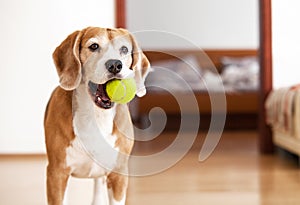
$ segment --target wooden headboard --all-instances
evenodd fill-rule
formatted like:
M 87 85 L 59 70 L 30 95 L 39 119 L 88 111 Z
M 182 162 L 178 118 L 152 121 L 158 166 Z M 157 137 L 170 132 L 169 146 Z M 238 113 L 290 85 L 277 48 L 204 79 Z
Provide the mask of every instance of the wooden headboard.
M 225 56 L 233 57 L 237 57 L 256 56 L 258 52 L 255 50 L 204 50 L 205 54 L 201 51 L 189 50 L 162 51 L 159 52 L 147 51 L 146 50 L 145 54 L 151 62 L 155 62 L 165 60 L 172 60 L 182 56 L 191 55 L 197 56 L 201 66 L 207 66 L 206 68 L 211 69 L 208 66 L 212 66 L 221 67 L 221 58 Z M 252 91 L 250 92 L 240 92 L 236 93 L 232 92 L 226 93 L 227 105 L 227 112 L 233 114 L 253 114 L 257 114 L 258 91 Z M 172 101 L 172 95 L 164 92 L 148 92 L 146 96 L 142 98 L 137 99 L 140 105 L 138 108 L 138 113 L 148 113 L 151 106 L 158 104 L 157 99 L 164 103 L 167 102 L 172 102 L 160 106 L 164 107 L 164 111 L 169 114 L 179 113 L 178 108 L 176 102 Z M 207 92 L 203 91 L 204 92 L 195 92 L 196 97 L 199 103 L 199 110 L 203 113 L 211 113 L 211 106 L 210 97 Z
M 229 57 L 239 57 L 254 56 L 258 56 L 258 51 L 254 49 L 253 50 L 249 49 L 243 50 L 232 50 L 234 49 L 226 50 L 225 49 L 221 50 L 217 49 L 219 50 L 170 50 L 150 51 L 146 51 L 144 52 L 146 56 L 147 56 L 150 62 L 155 62 L 165 60 L 171 60 L 178 59 L 178 58 L 190 55 L 197 57 L 198 62 L 202 69 L 211 69 L 212 66 L 215 66 L 220 72 L 221 66 L 221 59 L 226 56 Z

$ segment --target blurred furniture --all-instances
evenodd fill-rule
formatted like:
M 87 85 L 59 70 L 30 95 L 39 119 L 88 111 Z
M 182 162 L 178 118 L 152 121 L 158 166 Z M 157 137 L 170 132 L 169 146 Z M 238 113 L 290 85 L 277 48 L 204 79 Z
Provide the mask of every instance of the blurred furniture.
M 274 144 L 291 152 L 300 156 L 300 126 L 299 128 L 300 120 L 300 85 L 294 85 L 296 86 L 287 87 L 274 90 L 270 93 L 267 99 L 266 104 L 267 116 L 266 120 L 268 124 L 272 127 L 273 135 L 273 140 Z
M 175 68 L 177 64 L 181 64 L 186 60 L 195 60 L 191 64 L 199 64 L 199 73 L 204 74 L 207 72 L 211 75 L 221 76 L 225 68 L 224 59 L 229 58 L 235 61 L 241 60 L 247 58 L 257 57 L 257 50 L 206 50 L 202 51 L 198 50 L 169 50 L 167 51 L 158 51 L 160 52 L 149 51 L 145 53 L 153 66 L 154 74 L 157 66 L 168 67 L 169 64 L 171 69 Z M 225 86 L 226 107 L 226 111 L 222 110 L 216 112 L 226 112 L 227 117 L 225 127 L 230 128 L 257 128 L 258 108 L 258 102 L 259 94 L 258 89 L 241 90 L 233 88 L 228 91 Z M 180 115 L 180 107 L 171 93 L 163 90 L 155 90 L 147 89 L 147 95 L 141 98 L 136 98 L 135 101 L 131 105 L 131 110 L 133 111 L 135 120 L 144 124 L 146 123 L 140 121 L 147 120 L 147 116 L 150 110 L 155 107 L 161 107 L 168 116 L 175 118 Z M 199 110 L 201 117 L 201 124 L 206 126 L 202 128 L 207 128 L 210 122 L 212 102 L 211 101 L 211 96 L 220 94 L 222 90 L 212 87 L 202 89 L 194 88 L 192 89 L 197 100 Z M 189 65 L 183 65 L 174 72 L 181 72 L 185 69 L 189 73 L 189 68 L 184 66 L 191 66 Z M 186 114 L 200 114 L 198 113 L 183 113 Z M 162 76 L 151 77 L 153 78 L 157 78 Z M 193 80 L 185 79 L 188 82 Z M 243 72 L 242 68 L 240 72 Z M 167 80 L 165 83 L 169 83 Z

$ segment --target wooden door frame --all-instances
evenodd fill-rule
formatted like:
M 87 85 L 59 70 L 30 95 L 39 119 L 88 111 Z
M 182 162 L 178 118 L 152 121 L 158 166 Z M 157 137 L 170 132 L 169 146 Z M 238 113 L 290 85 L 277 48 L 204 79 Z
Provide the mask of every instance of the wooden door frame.
M 272 132 L 270 127 L 266 123 L 266 118 L 265 101 L 268 95 L 272 89 L 272 33 L 272 25 L 271 0 L 259 0 L 260 12 L 260 69 L 260 88 L 259 117 L 259 148 L 262 153 L 272 153 L 274 148 L 272 137 Z
M 259 118 L 259 141 L 259 149 L 261 153 L 269 153 L 273 152 L 273 148 L 272 133 L 270 127 L 266 124 L 265 120 L 266 116 L 266 111 L 264 105 L 267 96 L 272 89 L 272 30 L 271 7 L 271 0 L 259 0 L 260 28 L 260 65 L 261 68 L 260 73 L 260 87 Z M 115 12 L 116 10 L 116 27 L 121 27 L 126 28 L 126 0 L 115 0 L 116 7 Z
M 115 24 L 117 28 L 126 28 L 126 0 L 115 0 Z

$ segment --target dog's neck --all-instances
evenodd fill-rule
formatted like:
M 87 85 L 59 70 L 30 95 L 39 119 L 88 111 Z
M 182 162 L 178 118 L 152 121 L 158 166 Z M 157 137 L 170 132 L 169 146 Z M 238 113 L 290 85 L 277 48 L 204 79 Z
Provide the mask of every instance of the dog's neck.
M 92 134 L 96 134 L 100 131 L 104 137 L 112 135 L 114 118 L 115 116 L 116 110 L 115 106 L 110 109 L 102 109 L 96 106 L 91 97 L 85 84 L 80 84 L 78 88 L 74 91 L 73 96 L 72 103 L 73 103 L 72 107 L 73 111 L 73 124 L 74 128 L 77 128 L 77 131 L 84 135 Z

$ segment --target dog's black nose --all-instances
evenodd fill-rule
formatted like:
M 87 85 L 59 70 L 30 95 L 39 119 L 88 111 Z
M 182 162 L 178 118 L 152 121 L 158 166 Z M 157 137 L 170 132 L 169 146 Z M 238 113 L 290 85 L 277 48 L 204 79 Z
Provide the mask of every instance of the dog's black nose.
M 119 73 L 122 69 L 122 62 L 120 60 L 112 59 L 110 60 L 108 60 L 105 64 L 107 70 L 112 73 L 115 74 Z

